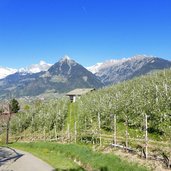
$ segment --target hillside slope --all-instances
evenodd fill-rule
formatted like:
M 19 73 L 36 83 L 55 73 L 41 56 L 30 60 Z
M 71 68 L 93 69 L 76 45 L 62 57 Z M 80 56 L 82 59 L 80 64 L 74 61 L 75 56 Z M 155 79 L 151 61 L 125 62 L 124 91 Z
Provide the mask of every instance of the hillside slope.
M 171 122 L 171 78 L 170 80 L 171 73 L 171 69 L 155 72 L 154 73 L 121 83 L 98 90 L 87 95 L 82 97 L 78 103 L 80 111 L 78 112 L 80 117 L 79 121 L 81 122 L 80 125 L 84 125 L 85 118 L 87 119 L 87 123 L 89 123 L 96 118 L 99 112 L 102 120 L 102 128 L 106 130 L 110 130 L 114 120 L 111 119 L 112 115 L 116 114 L 118 121 L 125 122 L 126 118 L 128 119 L 128 125 L 133 128 L 143 129 L 144 116 L 148 114 L 148 131 L 156 134 L 165 136 L 168 138 L 171 130 L 170 126 Z M 91 102 L 93 98 L 93 103 Z

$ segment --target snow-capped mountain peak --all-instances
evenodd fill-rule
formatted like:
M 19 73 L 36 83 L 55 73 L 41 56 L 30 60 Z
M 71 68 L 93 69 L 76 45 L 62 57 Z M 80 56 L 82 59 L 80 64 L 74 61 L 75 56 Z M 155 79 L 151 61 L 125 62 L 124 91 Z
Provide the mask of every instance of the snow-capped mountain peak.
M 63 63 L 67 63 L 68 66 L 75 65 L 76 63 L 74 60 L 69 57 L 69 56 L 66 55 L 59 60 L 60 65 L 63 65 Z
M 103 63 L 97 64 L 91 67 L 88 67 L 89 71 L 93 72 L 97 76 L 98 76 L 105 85 L 110 84 L 116 83 L 133 78 L 133 77 L 142 75 L 152 71 L 166 68 L 170 68 L 171 64 L 171 62 L 167 60 L 153 56 L 141 55 L 137 55 L 130 58 L 125 58 L 117 60 L 110 60 Z
M 38 64 L 34 64 L 24 68 L 25 67 L 23 67 L 19 69 L 15 69 L 4 67 L 0 67 L 0 79 L 2 79 L 8 76 L 9 75 L 13 74 L 17 72 L 22 73 L 20 74 L 24 74 L 31 73 L 29 74 L 36 73 L 43 71 L 46 71 L 53 65 L 45 62 L 46 61 L 41 60 Z
M 142 60 L 146 58 L 153 58 L 156 56 L 142 55 L 136 55 L 134 56 L 129 58 L 115 59 L 108 60 L 104 62 L 98 63 L 92 66 L 86 68 L 88 69 L 88 70 L 94 74 L 98 73 L 99 71 L 112 67 L 110 66 L 119 65 L 123 63 L 123 62 L 130 61 Z
M 4 67 L 0 67 L 0 79 L 4 78 L 9 75 L 12 74 L 16 73 L 17 71 L 17 69 L 15 69 Z
M 60 62 L 68 61 L 72 61 L 72 59 L 67 55 L 63 56 L 59 61 Z
M 125 60 L 129 60 L 125 58 L 121 59 L 114 59 L 108 60 L 102 63 L 98 63 L 92 66 L 86 68 L 89 70 L 89 71 L 95 74 L 96 73 L 103 69 L 108 68 L 116 64 L 117 64 L 127 61 Z
M 100 67 L 104 64 L 102 63 L 98 63 L 94 65 L 86 68 L 88 69 L 88 70 L 94 74 L 98 72 Z
M 71 58 L 67 55 L 66 54 L 63 58 L 63 60 L 71 60 Z
M 17 71 L 19 72 L 32 73 L 37 73 L 43 71 L 47 71 L 52 65 L 53 64 L 49 64 L 44 61 L 41 60 L 38 64 L 32 64 L 32 65 L 25 68 L 21 68 Z

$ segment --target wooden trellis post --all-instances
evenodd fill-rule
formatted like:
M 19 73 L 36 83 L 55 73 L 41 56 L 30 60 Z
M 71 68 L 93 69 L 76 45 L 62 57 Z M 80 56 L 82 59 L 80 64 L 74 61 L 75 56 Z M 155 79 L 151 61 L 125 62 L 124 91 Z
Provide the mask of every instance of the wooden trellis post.
M 113 115 L 114 118 L 113 123 L 113 143 L 116 144 L 117 143 L 116 138 L 116 115 Z
M 56 125 L 54 124 L 55 137 L 56 142 L 57 140 L 57 134 Z
M 148 156 L 148 117 L 145 113 L 145 157 L 147 160 Z
M 125 127 L 126 125 L 125 136 L 125 142 L 126 150 L 127 152 L 128 144 L 128 116 L 126 116 Z
M 62 144 L 64 141 L 64 134 L 63 127 L 64 129 L 64 124 L 62 122 L 62 124 L 61 137 Z
M 62 127 L 61 130 L 62 128 L 61 133 L 61 140 L 63 144 L 64 140 L 64 117 L 63 115 L 62 123 Z M 60 109 L 59 112 L 61 115 Z
M 44 137 L 44 141 L 46 141 L 46 130 L 45 126 L 43 131 Z
M 100 113 L 98 113 L 98 121 L 99 133 L 100 147 L 102 145 L 101 136 L 101 124 Z
M 77 141 L 77 122 L 75 121 L 74 127 L 74 131 L 75 137 L 74 136 L 75 140 L 75 144 Z
M 70 142 L 70 124 L 68 124 L 67 127 L 67 135 L 68 133 L 67 137 L 69 142 Z

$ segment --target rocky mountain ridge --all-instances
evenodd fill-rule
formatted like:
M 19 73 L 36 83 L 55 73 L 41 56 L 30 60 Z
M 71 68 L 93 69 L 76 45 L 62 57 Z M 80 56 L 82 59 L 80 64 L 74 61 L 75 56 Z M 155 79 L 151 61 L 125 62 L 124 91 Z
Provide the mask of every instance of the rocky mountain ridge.
M 146 74 L 155 70 L 157 70 L 171 67 L 171 62 L 167 60 L 161 58 L 150 56 L 140 55 L 138 55 L 131 58 L 122 58 L 124 59 L 106 61 L 106 62 L 95 65 L 91 67 L 88 67 L 89 70 L 99 77 L 102 82 L 106 85 L 120 82 L 131 79 L 134 77 Z

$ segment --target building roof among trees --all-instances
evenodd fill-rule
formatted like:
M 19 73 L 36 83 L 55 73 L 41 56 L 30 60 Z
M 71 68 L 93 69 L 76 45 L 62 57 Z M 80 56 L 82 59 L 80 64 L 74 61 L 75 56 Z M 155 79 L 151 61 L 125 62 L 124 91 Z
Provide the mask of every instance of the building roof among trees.
M 71 91 L 66 94 L 68 96 L 80 96 L 87 93 L 95 90 L 94 88 L 84 88 L 82 89 L 75 89 Z

